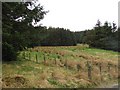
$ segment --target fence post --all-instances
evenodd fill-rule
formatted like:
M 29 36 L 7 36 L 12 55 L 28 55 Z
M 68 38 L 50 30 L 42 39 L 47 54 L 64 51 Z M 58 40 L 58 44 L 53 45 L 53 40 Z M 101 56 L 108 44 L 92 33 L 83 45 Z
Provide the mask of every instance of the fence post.
M 68 68 L 67 63 L 68 63 L 66 58 L 64 66 L 66 66 L 66 70 Z
M 45 53 L 44 54 L 44 64 L 46 64 L 46 60 Z
M 26 57 L 28 61 L 29 58 L 29 54 L 27 50 Z
M 36 55 L 36 62 L 38 62 L 37 52 Z
M 103 64 L 99 63 L 99 67 L 101 80 L 102 82 L 102 65 Z
M 77 66 L 77 71 L 79 72 L 81 67 L 78 63 Z
M 40 61 L 41 57 L 40 59 L 41 55 L 39 51 L 39 64 L 40 62 Z
M 110 63 L 108 61 L 108 72 L 109 80 L 111 78 L 110 75 L 110 71 L 111 67 L 110 69 Z
M 25 51 L 23 51 L 23 57 L 25 60 Z
M 30 51 L 29 53 L 29 60 L 31 60 Z
M 90 80 L 92 80 L 91 71 L 92 70 L 91 65 L 88 60 L 87 62 L 88 74 L 89 81 Z
M 115 72 L 118 72 L 117 68 L 118 69 L 117 65 L 116 64 L 115 67 Z

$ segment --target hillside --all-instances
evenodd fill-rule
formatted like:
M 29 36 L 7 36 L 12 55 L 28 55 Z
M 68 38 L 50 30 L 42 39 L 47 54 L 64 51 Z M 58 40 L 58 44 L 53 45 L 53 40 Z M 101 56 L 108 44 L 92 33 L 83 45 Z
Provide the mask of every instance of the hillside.
M 30 88 L 84 88 L 95 87 L 104 83 L 104 84 L 113 83 L 117 83 L 118 75 L 118 53 L 116 52 L 106 50 L 91 48 L 90 49 L 88 45 L 80 45 L 76 46 L 65 46 L 47 47 L 49 46 L 29 48 L 27 50 L 20 52 L 20 54 L 17 61 L 6 62 L 8 63 L 3 62 L 2 67 L 3 68 L 2 75 L 3 75 L 2 79 L 3 85 L 2 83 L 3 88 Z

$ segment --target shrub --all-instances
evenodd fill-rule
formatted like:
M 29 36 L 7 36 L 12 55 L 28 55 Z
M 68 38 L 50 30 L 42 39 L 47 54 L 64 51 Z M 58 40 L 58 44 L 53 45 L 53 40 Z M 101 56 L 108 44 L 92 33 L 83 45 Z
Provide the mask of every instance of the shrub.
M 10 61 L 18 59 L 17 58 L 17 52 L 12 45 L 7 43 L 3 43 L 2 46 L 2 61 Z

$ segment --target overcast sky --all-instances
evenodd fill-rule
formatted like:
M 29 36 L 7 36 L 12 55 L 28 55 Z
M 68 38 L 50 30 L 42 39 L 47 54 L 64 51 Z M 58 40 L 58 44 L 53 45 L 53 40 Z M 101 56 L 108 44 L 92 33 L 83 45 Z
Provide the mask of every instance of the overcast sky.
M 40 23 L 42 23 L 44 27 L 45 26 L 50 27 L 48 26 L 57 27 L 61 27 L 69 29 L 72 31 L 81 31 L 86 29 L 90 29 L 94 27 L 98 19 L 102 22 L 102 25 L 107 19 L 107 21 L 112 23 L 114 21 L 117 25 L 118 23 L 118 1 L 120 0 L 39 0 L 39 1 L 44 8 L 45 10 L 49 10 L 49 12 L 45 17 Z

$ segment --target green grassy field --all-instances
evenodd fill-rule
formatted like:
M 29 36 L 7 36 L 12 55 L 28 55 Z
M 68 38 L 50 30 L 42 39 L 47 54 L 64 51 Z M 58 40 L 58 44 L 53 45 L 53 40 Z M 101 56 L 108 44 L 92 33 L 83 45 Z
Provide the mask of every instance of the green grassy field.
M 96 87 L 101 84 L 117 83 L 118 77 L 118 52 L 116 52 L 105 50 L 97 49 L 93 48 L 89 48 L 88 45 L 80 45 L 76 46 L 69 46 L 49 47 L 41 47 L 29 48 L 28 50 L 20 52 L 20 54 L 17 61 L 13 61 L 6 63 L 3 62 L 2 67 L 2 86 L 5 88 L 15 88 L 13 87 L 20 88 L 85 88 Z

